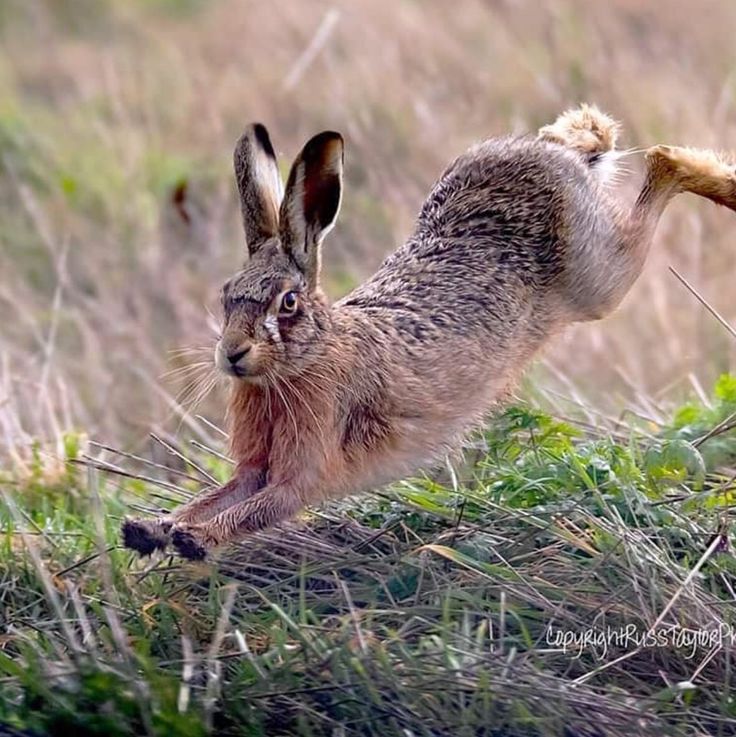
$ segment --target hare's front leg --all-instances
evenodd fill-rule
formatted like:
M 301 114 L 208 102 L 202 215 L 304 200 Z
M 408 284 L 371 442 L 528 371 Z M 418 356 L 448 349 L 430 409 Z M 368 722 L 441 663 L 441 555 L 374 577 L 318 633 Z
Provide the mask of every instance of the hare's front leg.
M 212 548 L 247 534 L 270 527 L 293 516 L 304 506 L 303 495 L 296 492 L 293 488 L 280 485 L 273 485 L 265 487 L 249 498 L 228 508 L 205 521 L 197 524 L 175 524 L 172 531 L 172 544 L 183 557 L 194 560 L 202 560 Z
M 220 513 L 227 508 L 243 501 L 263 487 L 265 480 L 265 471 L 254 468 L 247 468 L 238 470 L 237 475 L 223 486 L 205 490 L 189 502 L 179 507 L 169 514 L 153 519 L 140 518 L 124 519 L 121 529 L 125 547 L 135 550 L 142 555 L 151 555 L 154 551 L 165 549 L 171 538 L 171 531 L 174 525 L 188 525 L 200 523 Z

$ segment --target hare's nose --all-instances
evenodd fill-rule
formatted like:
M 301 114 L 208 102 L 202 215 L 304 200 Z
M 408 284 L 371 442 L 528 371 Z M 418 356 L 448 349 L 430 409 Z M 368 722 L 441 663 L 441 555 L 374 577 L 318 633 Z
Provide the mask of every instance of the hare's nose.
M 250 351 L 251 345 L 241 345 L 238 350 L 232 353 L 228 354 L 228 359 L 231 365 L 235 365 Z

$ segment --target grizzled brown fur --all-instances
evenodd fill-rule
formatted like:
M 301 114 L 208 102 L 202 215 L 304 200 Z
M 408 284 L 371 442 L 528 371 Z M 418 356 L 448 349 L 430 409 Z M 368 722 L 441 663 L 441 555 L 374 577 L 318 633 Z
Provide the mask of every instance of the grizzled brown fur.
M 215 352 L 218 367 L 233 377 L 228 419 L 237 472 L 224 487 L 209 490 L 158 520 L 126 520 L 123 529 L 125 544 L 144 554 L 172 543 L 185 558 L 202 558 L 213 547 L 288 518 L 308 504 L 370 488 L 409 474 L 451 450 L 508 392 L 524 366 L 553 335 L 572 322 L 601 318 L 615 308 L 641 272 L 659 215 L 676 192 L 691 191 L 736 210 L 736 168 L 710 152 L 658 146 L 647 151 L 647 174 L 640 196 L 629 213 L 605 190 L 603 170 L 615 160 L 616 123 L 592 106 L 566 112 L 535 136 L 493 139 L 476 146 L 451 163 L 429 194 L 409 240 L 386 259 L 375 275 L 332 306 L 319 289 L 320 245 L 337 216 L 341 195 L 343 144 L 340 135 L 326 131 L 308 142 L 294 164 L 283 193 L 271 143 L 263 125 L 249 126 L 236 147 L 235 164 L 249 255 L 248 263 L 223 288 L 224 327 Z

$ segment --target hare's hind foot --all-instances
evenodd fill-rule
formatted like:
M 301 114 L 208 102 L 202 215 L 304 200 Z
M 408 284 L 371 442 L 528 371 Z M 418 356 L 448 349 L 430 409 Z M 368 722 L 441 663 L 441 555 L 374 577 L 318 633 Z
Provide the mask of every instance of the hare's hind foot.
M 137 551 L 141 556 L 150 555 L 157 550 L 164 550 L 170 541 L 170 533 L 172 526 L 172 522 L 166 518 L 149 520 L 137 518 L 135 519 L 124 519 L 121 528 L 124 547 Z
M 580 107 L 563 112 L 552 124 L 542 127 L 538 134 L 539 139 L 557 143 L 580 152 L 590 157 L 612 151 L 615 147 L 620 127 L 616 121 L 593 105 L 583 104 Z
M 656 145 L 646 152 L 647 163 L 651 170 L 661 172 L 661 177 L 672 177 L 681 190 L 690 192 L 707 198 L 736 211 L 736 164 L 725 157 L 712 151 L 662 145 Z

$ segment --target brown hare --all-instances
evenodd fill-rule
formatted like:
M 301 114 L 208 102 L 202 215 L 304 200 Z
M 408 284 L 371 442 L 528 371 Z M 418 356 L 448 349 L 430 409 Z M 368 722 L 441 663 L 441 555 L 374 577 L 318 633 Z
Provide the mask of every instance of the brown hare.
M 171 543 L 185 558 L 202 559 L 213 547 L 292 517 L 306 505 L 368 489 L 408 475 L 446 453 L 502 399 L 532 356 L 555 334 L 571 322 L 602 318 L 616 307 L 641 272 L 658 219 L 669 200 L 679 192 L 694 192 L 736 211 L 736 167 L 711 152 L 655 145 L 646 152 L 646 178 L 637 200 L 628 213 L 609 193 L 602 182 L 616 160 L 617 124 L 593 106 L 566 112 L 535 136 L 492 139 L 473 147 L 454 161 L 431 190 L 408 241 L 386 259 L 375 275 L 332 306 L 320 289 L 320 247 L 338 214 L 342 189 L 343 140 L 337 132 L 323 132 L 310 140 L 296 159 L 284 189 L 268 133 L 262 125 L 250 125 L 237 143 L 234 159 L 249 259 L 221 290 L 225 324 L 215 350 L 215 364 L 233 379 L 228 414 L 235 475 L 224 487 L 209 489 L 168 515 L 153 520 L 127 519 L 122 526 L 125 545 L 146 555 Z

